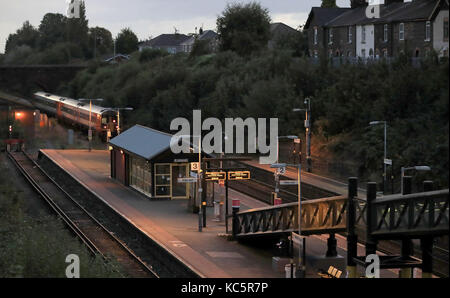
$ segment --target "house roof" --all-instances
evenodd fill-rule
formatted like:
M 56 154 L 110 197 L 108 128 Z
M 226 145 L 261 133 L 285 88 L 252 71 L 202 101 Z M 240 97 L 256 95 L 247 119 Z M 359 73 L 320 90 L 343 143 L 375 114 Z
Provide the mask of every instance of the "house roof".
M 117 54 L 114 56 L 108 58 L 103 61 L 108 62 L 109 62 L 118 58 L 122 58 L 128 60 L 130 59 L 130 56 L 129 55 L 119 54 L 121 53 Z
M 410 2 L 396 2 L 386 5 L 380 5 L 380 18 L 368 18 L 366 14 L 366 7 L 360 7 L 346 11 L 322 25 L 326 27 L 336 27 L 356 25 L 381 23 L 402 22 L 426 20 L 431 19 L 434 11 L 440 2 L 444 2 L 444 0 L 417 0 Z M 445 0 L 446 3 L 449 0 Z
M 170 143 L 172 135 L 139 125 L 134 126 L 115 137 L 110 140 L 110 144 L 118 147 L 148 160 L 149 160 L 170 148 Z
M 197 36 L 197 40 L 210 40 L 215 38 L 219 35 L 217 33 L 211 30 L 205 30 L 203 33 Z M 184 41 L 179 44 L 181 45 L 191 45 L 195 43 L 196 37 L 194 36 L 190 36 L 189 38 Z
M 189 36 L 182 34 L 162 34 L 148 41 L 141 43 L 141 45 L 153 47 L 164 47 L 177 46 L 179 45 L 190 38 Z
M 287 31 L 296 32 L 297 30 L 281 22 L 275 22 L 277 23 L 272 23 L 270 24 L 270 28 L 271 32 L 273 32 L 279 30 Z
M 305 29 L 308 29 L 312 22 L 314 21 L 314 25 L 320 26 L 324 26 L 329 21 L 334 19 L 338 16 L 347 11 L 351 9 L 349 8 L 329 8 L 317 7 L 313 7 L 311 10 L 307 20 L 305 24 Z

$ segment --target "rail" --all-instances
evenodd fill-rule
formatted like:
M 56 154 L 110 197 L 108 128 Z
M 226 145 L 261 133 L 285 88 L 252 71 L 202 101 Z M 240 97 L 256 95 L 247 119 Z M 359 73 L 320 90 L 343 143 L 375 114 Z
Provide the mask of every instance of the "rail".
M 140 277 L 158 277 L 157 273 L 147 265 L 126 246 L 93 217 L 80 205 L 50 177 L 41 168 L 32 158 L 22 151 L 21 153 L 8 153 L 9 157 L 20 171 L 33 187 L 59 216 L 64 222 L 86 245 L 92 254 L 100 254 L 104 259 L 108 259 L 110 255 L 116 255 L 119 262 L 124 268 Z M 65 202 L 59 201 L 60 205 L 66 208 L 60 207 L 44 189 L 41 185 L 44 181 L 49 182 L 66 198 Z M 27 170 L 26 163 L 39 173 L 40 177 L 34 177 Z M 83 230 L 89 232 L 88 236 Z M 26 158 L 21 160 L 21 156 Z

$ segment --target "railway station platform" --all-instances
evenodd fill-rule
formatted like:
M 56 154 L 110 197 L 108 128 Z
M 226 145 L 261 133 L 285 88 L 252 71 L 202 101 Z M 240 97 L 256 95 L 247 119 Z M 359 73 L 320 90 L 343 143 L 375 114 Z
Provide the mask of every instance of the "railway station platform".
M 104 150 L 57 150 L 43 149 L 41 152 L 99 198 L 139 229 L 202 277 L 215 278 L 284 278 L 286 273 L 272 270 L 272 263 L 273 251 L 269 249 L 262 249 L 234 241 L 230 241 L 217 235 L 225 233 L 225 222 L 214 222 L 213 207 L 207 207 L 207 227 L 203 228 L 203 232 L 198 232 L 198 215 L 187 211 L 187 200 L 152 200 L 110 178 L 110 158 L 109 151 Z M 324 256 L 327 248 L 326 242 L 328 234 L 321 236 L 309 236 L 307 242 L 307 255 Z M 241 210 L 263 207 L 267 204 L 230 189 L 229 199 L 236 198 L 241 199 Z M 337 235 L 337 253 L 345 257 L 346 239 Z M 308 268 L 307 277 L 318 277 L 317 272 L 314 268 Z M 365 249 L 362 245 L 358 245 L 358 254 L 363 254 Z M 396 272 L 388 272 L 386 277 L 396 277 Z
M 329 178 L 310 173 L 303 169 L 302 168 L 301 179 L 302 177 L 302 182 L 324 190 L 336 193 L 338 195 L 343 195 L 347 194 L 348 190 L 348 184 Z M 270 167 L 270 165 L 263 164 L 259 164 L 259 162 L 254 160 L 249 161 L 243 161 L 242 163 L 271 172 L 276 170 Z M 282 176 L 290 179 L 297 180 L 297 169 L 295 168 L 288 167 L 285 174 L 282 175 Z M 358 188 L 358 197 L 365 198 L 367 192 L 362 188 Z

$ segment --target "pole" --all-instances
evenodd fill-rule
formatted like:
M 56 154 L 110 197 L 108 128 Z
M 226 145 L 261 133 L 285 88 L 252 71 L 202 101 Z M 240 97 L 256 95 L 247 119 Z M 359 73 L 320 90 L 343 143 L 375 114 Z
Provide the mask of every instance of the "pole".
M 117 109 L 117 135 L 121 134 L 120 133 L 120 111 L 121 110 Z
M 88 139 L 88 144 L 89 142 L 88 149 L 90 153 L 91 150 L 91 145 L 92 135 L 91 118 L 92 102 L 92 100 L 88 101 L 90 102 L 89 117 L 89 122 Z
M 348 183 L 348 193 L 347 216 L 347 272 L 349 278 L 356 278 L 357 276 L 356 263 L 354 259 L 357 255 L 357 235 L 355 231 L 355 223 L 356 217 L 355 210 L 356 212 L 354 199 L 357 195 L 357 184 L 358 182 L 356 177 L 350 177 Z
M 383 194 L 387 193 L 386 192 L 387 184 L 387 171 L 386 173 L 387 166 L 385 160 L 386 162 L 387 156 L 387 123 L 385 120 L 384 125 L 384 162 L 383 160 L 384 167 L 384 171 L 383 188 Z
M 401 255 L 404 259 L 408 257 L 413 254 L 413 245 L 411 239 L 403 239 L 401 249 Z M 411 194 L 412 190 L 412 176 L 404 176 L 404 169 L 403 167 L 402 176 L 402 194 L 404 195 Z M 412 268 L 401 268 L 399 274 L 399 278 L 412 278 Z M 414 215 L 413 213 L 411 219 L 411 212 L 413 212 L 413 206 L 408 203 L 408 224 L 411 224 Z
M 199 227 L 198 225 L 199 231 L 200 232 L 202 232 L 203 223 L 202 200 L 202 190 L 203 192 L 202 185 L 202 171 L 201 152 L 201 136 L 198 136 L 199 140 L 198 146 L 199 154 L 199 166 L 198 179 L 198 183 L 199 189 L 198 187 L 199 209 L 199 217 L 198 222 L 199 220 Z
M 226 230 L 226 234 L 228 234 L 228 210 L 229 206 L 228 201 L 228 179 L 226 179 L 225 182 L 225 214 L 225 220 Z
M 310 100 L 308 97 L 308 106 L 306 110 L 306 117 L 307 125 L 306 129 L 307 155 L 307 170 L 308 172 L 312 172 L 312 168 L 311 151 L 311 133 L 310 126 L 311 128 L 310 117 Z
M 420 239 L 421 248 L 422 254 L 422 278 L 432 278 L 432 260 L 433 240 L 433 236 L 425 236 Z M 433 191 L 433 181 L 423 181 L 423 188 L 424 192 Z M 429 215 L 429 222 L 432 223 L 434 222 L 434 202 L 430 200 Z
M 301 239 L 302 235 L 302 229 L 301 220 L 302 210 L 301 189 L 301 163 L 299 163 L 298 166 L 298 220 L 298 230 L 299 236 Z M 297 277 L 305 277 L 306 269 L 306 240 L 307 239 L 303 238 L 302 245 L 302 254 L 299 248 L 299 252 L 299 264 L 299 268 L 298 272 Z

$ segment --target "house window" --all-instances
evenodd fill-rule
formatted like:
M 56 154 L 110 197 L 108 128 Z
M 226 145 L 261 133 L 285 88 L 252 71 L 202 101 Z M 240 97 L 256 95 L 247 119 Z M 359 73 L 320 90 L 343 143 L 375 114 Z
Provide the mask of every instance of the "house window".
M 388 57 L 388 50 L 387 49 L 383 49 L 383 55 L 384 57 Z
M 445 18 L 443 24 L 443 35 L 444 35 L 443 37 L 444 41 L 448 41 L 449 39 L 449 22 L 448 18 Z
M 385 24 L 384 27 L 384 42 L 388 42 L 388 24 Z
M 404 27 L 404 23 L 400 23 L 399 26 L 399 40 L 403 41 L 405 37 Z
M 331 27 L 329 30 L 329 44 L 332 44 L 333 42 L 333 30 Z
M 348 43 L 352 43 L 352 38 L 353 40 L 352 33 L 352 28 L 350 25 L 348 28 Z
M 316 27 L 314 27 L 314 44 L 317 45 L 318 43 L 318 28 Z
M 364 43 L 366 42 L 366 27 L 364 26 L 362 26 L 362 34 L 361 38 L 363 44 Z
M 361 51 L 361 55 L 364 59 L 366 56 L 366 51 L 367 50 L 363 49 Z
M 431 39 L 431 23 L 432 22 L 428 21 L 426 23 L 426 29 L 425 36 L 426 34 L 425 41 L 430 41 Z

